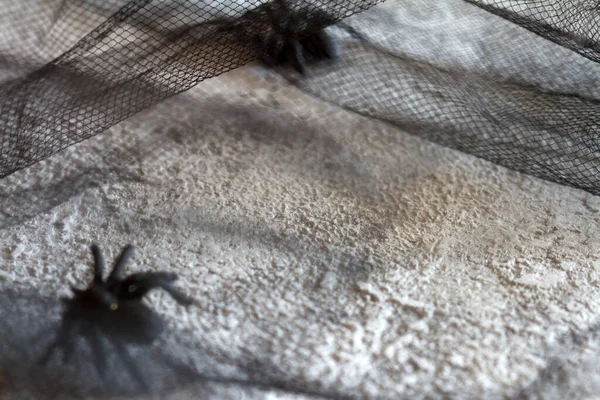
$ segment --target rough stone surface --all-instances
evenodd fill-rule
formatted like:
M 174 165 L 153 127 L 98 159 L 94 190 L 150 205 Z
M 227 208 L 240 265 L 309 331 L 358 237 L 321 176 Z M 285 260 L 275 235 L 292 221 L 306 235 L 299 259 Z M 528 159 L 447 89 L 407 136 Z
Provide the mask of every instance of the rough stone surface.
M 162 293 L 148 299 L 165 317 L 174 331 L 184 332 L 189 361 L 204 371 L 202 349 L 212 348 L 234 359 L 255 358 L 274 367 L 279 378 L 307 382 L 312 388 L 360 398 L 501 398 L 523 396 L 533 398 L 586 398 L 600 393 L 597 360 L 600 355 L 596 316 L 600 310 L 600 199 L 584 192 L 538 180 L 406 134 L 389 125 L 358 116 L 310 97 L 259 65 L 250 65 L 204 83 L 47 160 L 3 180 L 0 189 L 0 287 L 34 288 L 44 295 L 69 293 L 69 285 L 84 286 L 90 278 L 90 242 L 98 242 L 110 261 L 125 244 L 133 243 L 137 249 L 130 271 L 169 269 L 180 274 L 180 287 L 198 300 L 198 307 L 184 311 Z M 413 14 L 422 1 L 391 1 L 370 14 L 397 12 L 407 26 L 422 20 L 421 30 L 453 21 L 453 15 L 470 11 L 481 22 L 495 18 L 456 1 L 438 2 L 431 13 Z M 208 393 L 217 398 L 284 398 L 281 393 L 214 386 Z M 170 398 L 195 398 L 194 388 L 179 388 Z M 229 373 L 243 377 L 245 373 L 234 368 Z

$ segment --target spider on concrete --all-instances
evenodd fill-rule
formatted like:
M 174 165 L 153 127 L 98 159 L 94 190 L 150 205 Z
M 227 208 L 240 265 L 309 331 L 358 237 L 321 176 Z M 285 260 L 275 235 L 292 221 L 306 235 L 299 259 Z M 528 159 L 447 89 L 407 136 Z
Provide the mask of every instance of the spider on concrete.
M 101 378 L 105 381 L 107 372 L 107 351 L 103 337 L 114 347 L 118 356 L 123 362 L 131 375 L 144 391 L 149 391 L 149 386 L 127 349 L 127 345 L 151 345 L 164 330 L 164 323 L 158 314 L 142 302 L 143 297 L 153 289 L 160 288 L 166 291 L 181 305 L 188 306 L 194 302 L 172 285 L 178 277 L 175 273 L 162 271 L 139 273 L 123 276 L 127 262 L 133 254 L 133 246 L 128 245 L 122 251 L 107 279 L 102 278 L 105 262 L 99 247 L 92 244 L 91 249 L 94 259 L 94 278 L 90 285 L 84 290 L 72 288 L 74 294 L 73 298 L 63 298 L 64 308 L 59 329 L 40 360 L 40 364 L 46 364 L 56 350 L 62 350 L 64 363 L 68 362 L 72 355 L 76 341 L 80 337 L 86 340 L 92 350 L 94 365 Z

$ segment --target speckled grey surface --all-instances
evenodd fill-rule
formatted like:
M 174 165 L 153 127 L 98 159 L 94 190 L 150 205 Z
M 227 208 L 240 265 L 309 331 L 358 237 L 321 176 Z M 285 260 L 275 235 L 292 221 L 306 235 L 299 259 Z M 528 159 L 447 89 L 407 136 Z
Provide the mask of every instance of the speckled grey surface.
M 83 286 L 90 278 L 89 243 L 98 242 L 110 260 L 128 242 L 138 247 L 130 271 L 168 269 L 180 274 L 180 286 L 198 300 L 198 307 L 183 311 L 165 295 L 153 294 L 149 300 L 165 317 L 174 333 L 171 346 L 185 342 L 186 362 L 199 370 L 248 377 L 248 371 L 215 360 L 207 364 L 206 348 L 235 360 L 253 359 L 270 368 L 278 379 L 303 382 L 311 389 L 360 398 L 503 398 L 513 396 L 548 398 L 590 398 L 600 394 L 597 361 L 600 348 L 596 326 L 600 303 L 600 199 L 584 192 L 545 182 L 421 140 L 383 123 L 358 116 L 310 97 L 258 65 L 250 65 L 206 82 L 51 158 L 1 181 L 0 189 L 0 286 L 40 291 L 41 295 L 69 294 L 69 285 Z M 456 49 L 470 22 L 474 29 L 495 18 L 458 1 L 438 1 L 427 14 L 421 1 L 391 1 L 356 19 L 395 14 L 406 22 L 397 29 L 425 30 L 457 23 L 455 15 L 472 14 L 457 33 Z M 282 393 L 215 386 L 205 395 L 215 398 L 284 398 Z M 184 386 L 171 394 L 171 398 L 197 398 L 196 388 Z M 453 40 L 446 35 L 448 56 Z

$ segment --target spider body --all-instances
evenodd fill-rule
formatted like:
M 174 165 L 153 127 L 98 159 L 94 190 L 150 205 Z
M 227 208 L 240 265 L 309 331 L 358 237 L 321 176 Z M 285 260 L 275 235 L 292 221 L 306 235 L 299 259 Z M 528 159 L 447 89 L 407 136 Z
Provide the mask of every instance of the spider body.
M 125 266 L 133 251 L 132 245 L 125 247 L 107 279 L 103 279 L 104 260 L 100 250 L 95 244 L 91 248 L 95 261 L 93 282 L 84 290 L 73 288 L 74 297 L 63 299 L 64 308 L 59 329 L 54 339 L 40 360 L 40 364 L 45 364 L 59 347 L 63 354 L 63 363 L 70 360 L 77 338 L 81 337 L 89 343 L 92 351 L 94 364 L 101 378 L 105 378 L 107 370 L 107 350 L 103 338 L 111 343 L 133 377 L 144 390 L 148 390 L 148 385 L 125 347 L 131 345 L 146 346 L 152 344 L 164 330 L 164 323 L 158 314 L 142 302 L 143 297 L 150 291 L 156 288 L 163 288 L 179 303 L 186 306 L 193 303 L 190 299 L 174 287 L 173 283 L 177 278 L 177 274 L 166 272 L 156 272 L 138 273 L 123 277 Z
M 329 34 L 322 29 L 310 34 L 306 33 L 335 22 L 333 18 L 321 10 L 316 9 L 297 12 L 291 9 L 285 0 L 274 0 L 245 13 L 238 22 L 233 25 L 240 39 L 246 42 L 250 41 L 256 49 L 259 59 L 268 66 L 290 64 L 299 74 L 306 75 L 306 64 L 336 59 L 339 55 L 339 50 L 337 44 Z

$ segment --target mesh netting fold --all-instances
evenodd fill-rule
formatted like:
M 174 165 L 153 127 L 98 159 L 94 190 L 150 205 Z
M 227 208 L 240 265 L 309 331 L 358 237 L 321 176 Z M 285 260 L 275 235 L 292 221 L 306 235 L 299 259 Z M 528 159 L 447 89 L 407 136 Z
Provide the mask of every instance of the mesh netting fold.
M 61 149 L 97 134 L 128 117 L 168 97 L 191 88 L 199 82 L 243 65 L 254 59 L 259 50 L 261 30 L 269 21 L 265 10 L 270 4 L 263 5 L 257 10 L 246 4 L 226 1 L 206 3 L 187 1 L 174 1 L 165 9 L 164 4 L 146 0 L 129 2 L 82 38 L 71 48 L 52 61 L 22 77 L 4 82 L 0 88 L 0 148 L 1 155 L 0 176 L 5 176 L 45 158 Z M 368 8 L 379 1 L 325 1 L 318 4 L 295 2 L 291 5 L 293 12 L 302 14 L 307 22 L 298 33 L 299 37 L 311 33 L 352 14 Z M 46 40 L 38 39 L 36 43 L 49 53 L 55 53 L 61 37 L 51 26 L 49 34 L 55 37 L 44 47 Z M 63 18 L 75 23 L 85 18 L 81 9 L 70 14 L 51 17 L 53 25 Z M 22 57 L 9 53 L 2 58 L 17 66 L 24 58 L 35 66 L 36 57 Z M 64 33 L 66 40 L 77 32 L 67 29 Z M 57 6 L 60 11 L 68 8 L 64 0 Z M 85 10 L 92 5 L 87 1 Z M 31 50 L 31 44 L 24 51 Z
M 397 125 L 406 131 L 440 144 L 477 156 L 509 168 L 562 184 L 574 186 L 596 194 L 600 194 L 600 144 L 596 132 L 600 125 L 598 100 L 577 95 L 544 91 L 527 83 L 502 79 L 464 68 L 451 68 L 405 57 L 357 39 L 350 44 L 340 65 L 321 71 L 310 79 L 294 81 L 304 90 L 347 109 Z
M 464 0 L 470 3 L 504 18 L 548 39 L 560 45 L 573 50 L 594 61 L 600 61 L 600 30 L 598 24 L 600 20 L 600 3 L 595 0 L 575 0 L 571 1 L 553 0 Z

